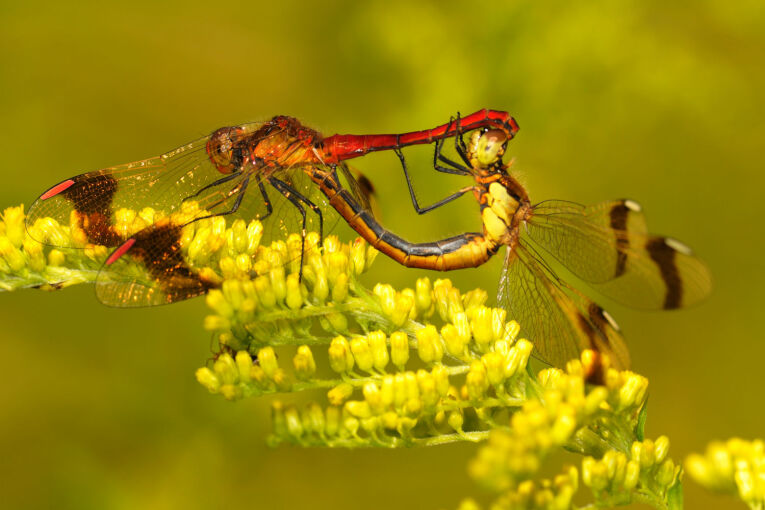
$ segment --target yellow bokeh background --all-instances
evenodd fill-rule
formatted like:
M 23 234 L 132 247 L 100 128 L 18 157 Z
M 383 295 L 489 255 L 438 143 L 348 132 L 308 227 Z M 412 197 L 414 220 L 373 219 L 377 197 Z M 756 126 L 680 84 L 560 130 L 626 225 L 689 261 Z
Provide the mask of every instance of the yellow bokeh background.
M 652 232 L 673 235 L 693 247 L 711 266 L 716 283 L 712 298 L 688 311 L 649 314 L 609 305 L 625 332 L 636 370 L 651 379 L 647 435 L 668 434 L 673 458 L 680 459 L 715 438 L 764 436 L 765 222 L 765 11 L 758 1 L 428 2 L 249 2 L 1 2 L 0 17 L 0 207 L 29 202 L 49 186 L 76 173 L 156 155 L 228 124 L 266 119 L 275 114 L 293 115 L 326 134 L 411 131 L 441 124 L 458 111 L 466 114 L 484 107 L 511 111 L 522 128 L 508 150 L 533 200 L 560 198 L 586 203 L 629 196 L 644 205 Z M 200 328 L 206 309 L 202 299 L 151 309 L 115 311 L 99 304 L 88 286 L 52 293 L 29 291 L 0 295 L 0 475 L 4 508 L 152 509 L 169 508 L 454 508 L 463 496 L 483 496 L 465 472 L 475 446 L 461 445 L 404 451 L 351 451 L 265 447 L 269 426 L 269 399 L 229 403 L 209 394 L 194 380 L 194 370 L 210 356 L 210 336 Z M 477 206 L 469 196 L 425 217 L 414 214 L 396 158 L 390 154 L 355 162 L 377 185 L 383 224 L 416 241 L 479 228 Z M 429 203 L 463 183 L 418 165 L 414 178 L 423 201 Z M 409 285 L 426 272 L 408 270 L 380 257 L 365 281 Z M 480 268 L 449 274 L 462 288 L 496 289 L 500 259 Z M 706 493 L 687 480 L 687 508 L 735 508 L 733 501 Z

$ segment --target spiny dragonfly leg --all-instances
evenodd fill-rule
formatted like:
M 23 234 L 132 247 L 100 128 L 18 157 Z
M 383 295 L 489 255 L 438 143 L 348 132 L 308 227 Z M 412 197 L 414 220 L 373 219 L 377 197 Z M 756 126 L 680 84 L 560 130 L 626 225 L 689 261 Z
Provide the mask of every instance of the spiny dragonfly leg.
M 273 211 L 273 209 L 271 201 L 267 194 L 265 187 L 262 180 L 258 180 L 258 186 L 260 191 L 263 198 L 266 209 L 266 213 L 260 219 L 261 221 L 265 219 L 270 216 Z
M 302 216 L 301 249 L 301 255 L 299 279 L 302 280 L 302 274 L 305 252 L 305 246 L 307 219 L 305 208 L 301 204 L 301 202 L 305 204 L 315 212 L 319 219 L 319 232 L 320 240 L 323 240 L 323 215 L 319 207 L 309 199 L 284 181 L 271 176 L 268 180 L 280 193 L 296 207 Z
M 455 150 L 460 156 L 464 163 L 469 167 L 471 167 L 471 163 L 467 155 L 467 147 L 464 141 L 463 135 L 464 135 L 461 124 L 460 119 L 460 114 L 461 113 L 457 112 L 456 123 L 455 138 L 454 136 L 455 144 Z
M 227 193 L 227 198 L 235 194 L 237 195 L 236 199 L 232 207 L 228 210 L 221 212 L 212 213 L 208 215 L 195 218 L 191 221 L 194 222 L 209 218 L 229 215 L 235 213 L 239 208 L 244 198 L 250 179 L 250 175 L 232 189 Z M 214 207 L 226 200 L 224 199 L 213 205 L 210 207 Z
M 240 176 L 242 172 L 234 172 L 219 179 L 210 184 L 203 187 L 192 195 L 188 196 L 182 200 L 184 202 L 191 199 L 195 198 L 205 191 L 211 188 L 230 181 Z
M 409 176 L 406 162 L 402 151 L 398 148 L 394 148 L 394 151 L 401 161 L 413 206 L 418 214 L 423 214 L 442 206 L 458 198 L 468 191 L 472 189 L 472 186 L 460 190 L 426 207 L 420 207 L 417 200 L 413 185 Z M 456 173 L 461 175 L 465 175 L 460 172 L 452 171 L 446 173 Z
M 445 173 L 460 175 L 470 175 L 470 171 L 469 168 L 465 167 L 458 163 L 442 155 L 442 151 L 445 138 L 441 138 L 435 142 L 434 159 L 434 163 L 433 163 L 435 170 Z M 440 161 L 450 166 L 448 167 L 440 166 L 438 163 Z

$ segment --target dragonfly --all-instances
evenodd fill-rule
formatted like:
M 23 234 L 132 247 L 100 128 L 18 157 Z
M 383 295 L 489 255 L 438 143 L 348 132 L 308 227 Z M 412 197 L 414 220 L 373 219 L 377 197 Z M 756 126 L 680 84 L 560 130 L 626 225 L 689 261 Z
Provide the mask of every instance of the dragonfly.
M 218 284 L 191 270 L 181 251 L 181 234 L 186 225 L 214 216 L 257 218 L 264 223 L 264 240 L 275 239 L 281 234 L 298 231 L 302 233 L 304 254 L 306 231 L 313 229 L 323 237 L 325 213 L 333 208 L 357 230 L 378 232 L 380 238 L 395 241 L 395 237 L 385 236 L 375 219 L 369 203 L 371 184 L 364 176 L 355 176 L 344 161 L 376 151 L 399 150 L 410 145 L 425 144 L 455 136 L 458 129 L 497 128 L 511 138 L 517 130 L 517 125 L 507 112 L 483 109 L 465 117 L 459 125 L 452 122 L 429 129 L 400 134 L 323 136 L 290 116 L 276 116 L 267 121 L 220 128 L 210 134 L 157 157 L 77 175 L 52 186 L 33 203 L 27 215 L 27 228 L 38 221 L 52 219 L 63 225 L 73 222 L 84 234 L 85 240 L 37 238 L 39 242 L 65 248 L 75 248 L 87 243 L 113 248 L 97 278 L 96 293 L 100 301 L 110 306 L 125 307 L 167 304 L 204 294 Z M 127 235 L 115 228 L 115 214 L 121 207 L 138 211 L 148 207 L 168 215 L 180 210 L 189 200 L 198 203 L 198 212 L 180 224 L 163 221 L 149 226 L 132 235 Z M 126 274 L 114 279 L 116 262 L 127 258 L 144 269 L 138 275 Z M 33 237 L 42 230 L 28 228 Z
M 711 277 L 708 267 L 684 244 L 674 238 L 649 234 L 642 207 L 634 200 L 620 199 L 589 206 L 562 200 L 547 200 L 532 205 L 526 190 L 509 172 L 510 165 L 502 162 L 508 143 L 517 130 L 487 127 L 474 130 L 468 142 L 458 116 L 453 125 L 455 150 L 462 161 L 454 161 L 443 154 L 444 136 L 435 142 L 434 168 L 438 171 L 471 177 L 472 183 L 431 206 L 420 207 L 415 196 L 403 152 L 398 148 L 393 149 L 401 160 L 415 210 L 421 215 L 471 191 L 479 205 L 482 232 L 469 232 L 435 242 L 412 243 L 398 237 L 372 223 L 356 230 L 379 250 L 405 266 L 445 271 L 481 266 L 505 246 L 506 252 L 496 300 L 521 326 L 522 332 L 534 342 L 538 357 L 555 366 L 561 366 L 587 349 L 599 354 L 606 354 L 615 368 L 629 368 L 629 353 L 618 325 L 609 313 L 574 285 L 557 274 L 555 262 L 600 293 L 632 308 L 670 310 L 692 305 L 706 298 L 711 292 Z

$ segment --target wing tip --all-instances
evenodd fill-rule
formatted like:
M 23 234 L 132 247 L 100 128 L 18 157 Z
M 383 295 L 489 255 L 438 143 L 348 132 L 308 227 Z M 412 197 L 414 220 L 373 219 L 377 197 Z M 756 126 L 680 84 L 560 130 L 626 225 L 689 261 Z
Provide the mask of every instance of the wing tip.
M 68 179 L 64 181 L 55 185 L 48 190 L 39 197 L 40 200 L 46 200 L 55 196 L 61 193 L 73 185 L 76 182 L 72 179 Z
M 124 255 L 125 253 L 129 251 L 131 247 L 135 244 L 136 240 L 135 238 L 130 238 L 112 252 L 105 262 L 106 267 L 107 266 L 111 265 Z

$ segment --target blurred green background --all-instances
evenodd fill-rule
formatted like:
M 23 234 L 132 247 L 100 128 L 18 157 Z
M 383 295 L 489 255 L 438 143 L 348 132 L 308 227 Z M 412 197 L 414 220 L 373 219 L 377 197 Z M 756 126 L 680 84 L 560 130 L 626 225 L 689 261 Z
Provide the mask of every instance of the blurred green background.
M 709 262 L 716 280 L 713 298 L 693 309 L 672 313 L 644 313 L 608 306 L 624 328 L 636 369 L 652 381 L 647 435 L 668 434 L 677 460 L 715 438 L 764 436 L 765 264 L 763 256 L 765 113 L 765 13 L 759 0 L 682 2 L 395 2 L 124 2 L 120 3 L 4 2 L 0 6 L 0 207 L 30 202 L 49 185 L 80 172 L 156 155 L 224 125 L 290 114 L 327 134 L 407 131 L 438 125 L 456 113 L 488 107 L 512 112 L 522 129 L 508 150 L 533 199 L 562 198 L 587 203 L 628 196 L 643 203 L 652 230 L 682 239 Z M 0 386 L 0 477 L 5 508 L 323 508 L 454 508 L 463 496 L 481 494 L 465 472 L 475 447 L 464 445 L 406 451 L 339 451 L 265 447 L 270 418 L 267 398 L 232 404 L 207 394 L 192 374 L 210 355 L 210 336 L 200 328 L 206 309 L 202 299 L 154 309 L 114 311 L 99 304 L 88 286 L 50 294 L 31 291 L 0 295 L 2 382 Z M 392 155 L 357 162 L 377 185 L 384 224 L 417 241 L 478 228 L 477 207 L 466 197 L 433 214 L 417 217 L 409 204 L 399 166 Z M 485 267 L 449 274 L 464 289 L 481 286 L 493 293 L 500 270 L 500 257 Z M 410 285 L 423 273 L 402 268 L 381 256 L 366 281 Z M 458 183 L 420 166 L 415 178 L 424 203 L 455 189 Z M 734 508 L 732 501 L 706 494 L 687 481 L 687 508 Z

